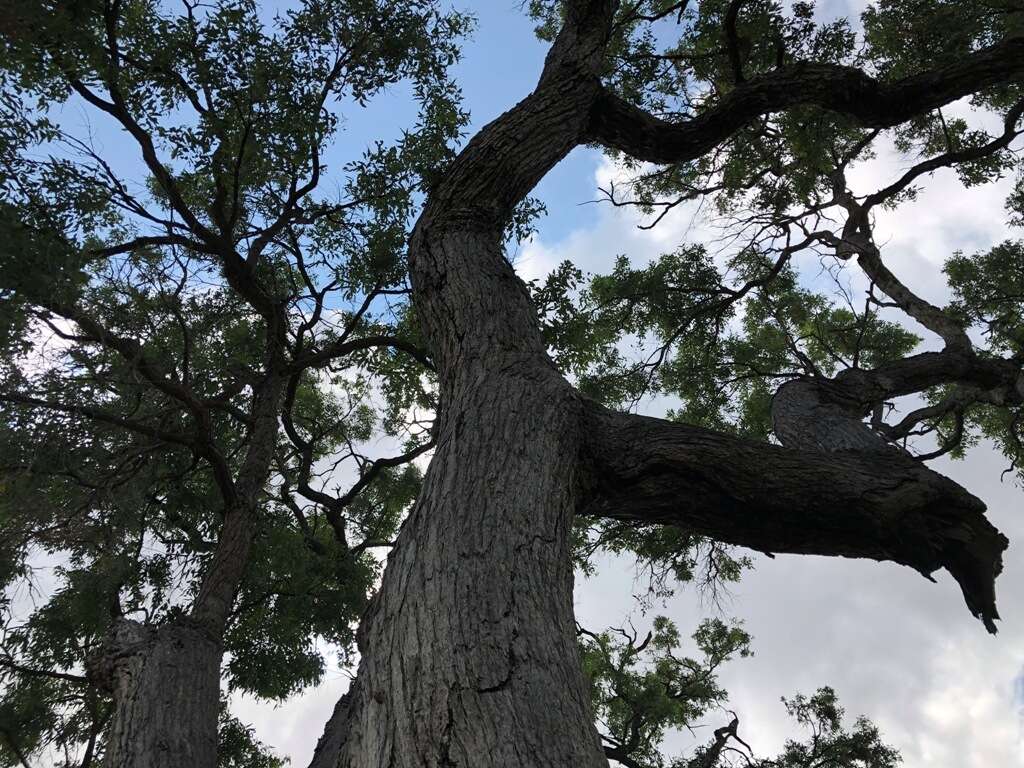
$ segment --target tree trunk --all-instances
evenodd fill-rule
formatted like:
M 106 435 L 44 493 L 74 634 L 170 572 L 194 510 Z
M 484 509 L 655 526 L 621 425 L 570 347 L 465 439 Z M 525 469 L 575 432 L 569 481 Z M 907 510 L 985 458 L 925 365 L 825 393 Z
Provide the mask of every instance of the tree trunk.
M 216 766 L 221 648 L 219 641 L 211 637 L 201 625 L 188 619 L 181 619 L 156 627 L 122 619 L 117 621 L 102 653 L 93 659 L 89 669 L 90 680 L 114 697 L 114 711 L 107 736 L 104 763 L 112 768 L 181 768 L 185 766 Z
M 445 279 L 427 313 L 426 325 L 457 331 L 437 353 L 443 364 L 441 417 L 437 448 L 420 496 L 391 553 L 381 589 L 360 630 L 361 665 L 339 763 L 348 768 L 416 766 L 605 766 L 579 661 L 572 605 L 571 526 L 581 489 L 577 474 L 582 402 L 547 359 L 525 288 L 500 255 L 499 233 L 458 230 L 422 237 L 412 256 L 420 284 Z
M 787 78 L 768 76 L 742 88 L 715 113 L 671 127 L 603 91 L 598 77 L 615 7 L 613 0 L 570 0 L 564 25 L 549 53 L 537 90 L 474 137 L 431 193 L 409 247 L 414 304 L 439 372 L 441 404 L 437 448 L 421 492 L 390 555 L 381 587 L 358 631 L 361 664 L 353 688 L 331 717 L 314 765 L 348 768 L 606 766 L 579 663 L 572 610 L 571 527 L 574 514 L 602 515 L 652 524 L 674 524 L 726 541 L 762 549 L 894 560 L 926 572 L 947 567 L 961 584 L 970 609 L 991 627 L 995 614 L 993 582 L 1006 541 L 984 518 L 984 505 L 948 480 L 910 461 L 894 466 L 883 457 L 789 450 L 652 419 L 610 413 L 585 400 L 557 373 L 548 357 L 526 289 L 503 256 L 500 234 L 514 207 L 555 164 L 582 141 L 595 140 L 641 158 L 664 162 L 692 160 L 757 115 L 800 102 L 820 103 L 868 122 L 879 119 L 873 101 L 865 114 L 835 99 L 826 76 L 796 68 Z M 917 80 L 877 95 L 876 103 L 903 103 L 903 96 L 942 101 L 965 86 L 959 69 L 922 86 Z M 975 65 L 991 68 L 987 51 Z M 881 90 L 867 77 L 861 90 Z M 903 119 L 894 108 L 891 124 Z
M 217 768 L 218 722 L 222 633 L 247 561 L 254 525 L 252 510 L 237 510 L 228 514 L 213 558 L 191 616 L 177 618 L 156 627 L 118 618 L 100 652 L 91 660 L 90 679 L 113 697 L 114 707 L 103 765 L 107 768 Z
M 112 694 L 114 709 L 104 761 L 105 768 L 217 768 L 218 725 L 222 637 L 247 565 L 256 525 L 259 498 L 269 474 L 278 428 L 278 410 L 283 391 L 283 377 L 269 373 L 255 392 L 249 448 L 235 478 L 227 476 L 225 461 L 214 462 L 214 471 L 225 502 L 224 523 L 189 616 L 173 619 L 157 627 L 123 619 L 115 620 L 109 638 L 90 664 L 90 677 L 98 686 Z

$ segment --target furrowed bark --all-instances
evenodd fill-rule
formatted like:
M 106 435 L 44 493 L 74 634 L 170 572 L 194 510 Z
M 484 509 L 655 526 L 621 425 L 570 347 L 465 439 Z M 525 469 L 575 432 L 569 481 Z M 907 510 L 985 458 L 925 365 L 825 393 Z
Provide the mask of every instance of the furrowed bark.
M 181 619 L 156 627 L 122 619 L 117 621 L 101 653 L 90 661 L 89 676 L 94 685 L 110 693 L 114 701 L 114 710 L 107 734 L 104 765 L 119 768 L 180 768 L 184 766 L 216 766 L 221 648 L 219 638 L 213 637 L 201 625 L 187 619 Z
M 574 459 L 579 443 L 579 399 L 547 358 L 526 289 L 500 254 L 500 233 L 485 226 L 473 233 L 463 219 L 457 228 L 435 225 L 416 234 L 414 270 L 420 285 L 429 284 L 436 298 L 423 322 L 446 329 L 446 342 L 434 350 L 441 364 L 443 398 L 436 451 L 420 496 L 391 552 L 381 589 L 360 629 L 361 662 L 339 765 L 355 768 L 387 766 L 605 766 L 578 657 L 572 608 L 571 525 L 578 485 Z
M 798 450 L 747 441 L 702 429 L 651 418 L 614 413 L 594 406 L 588 411 L 587 454 L 593 462 L 589 498 L 580 513 L 644 522 L 678 525 L 714 539 L 767 552 L 826 555 L 887 560 L 907 565 L 926 575 L 944 567 L 959 582 L 969 609 L 993 632 L 996 614 L 994 580 L 1001 570 L 1001 554 L 1009 542 L 984 517 L 985 505 L 952 481 L 893 451 L 882 454 Z
M 338 765 L 341 753 L 347 739 L 350 723 L 349 715 L 353 698 L 358 687 L 358 681 L 354 680 L 349 689 L 339 700 L 325 726 L 323 732 L 316 745 L 313 756 L 307 768 L 334 768 Z
M 439 371 L 441 402 L 437 448 L 420 495 L 391 552 L 381 587 L 360 628 L 361 662 L 338 764 L 347 768 L 418 766 L 606 767 L 579 661 L 572 607 L 571 524 L 576 507 L 580 400 L 549 360 L 527 289 L 503 256 L 502 225 L 520 198 L 579 142 L 596 88 L 595 69 L 600 60 L 615 3 L 582 1 L 569 4 L 568 23 L 550 52 L 537 90 L 478 134 L 455 161 L 444 181 L 434 190 L 414 231 L 409 256 L 415 304 Z

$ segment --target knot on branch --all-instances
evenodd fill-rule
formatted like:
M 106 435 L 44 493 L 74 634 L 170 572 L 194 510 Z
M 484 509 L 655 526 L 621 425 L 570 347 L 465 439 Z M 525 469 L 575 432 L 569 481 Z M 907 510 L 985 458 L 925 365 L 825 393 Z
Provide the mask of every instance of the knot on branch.
M 785 383 L 777 390 L 772 400 L 771 410 L 774 433 L 781 443 L 788 448 L 828 452 L 851 451 L 866 453 L 897 453 L 895 447 L 861 420 L 863 409 L 861 401 L 839 383 L 828 380 L 808 380 L 800 379 Z
M 137 674 L 156 641 L 157 628 L 119 617 L 113 624 L 109 633 L 98 650 L 87 659 L 86 666 L 87 675 L 91 683 L 102 690 L 112 694 L 124 688 L 129 679 Z
M 955 482 L 923 466 L 862 421 L 864 399 L 857 397 L 857 385 L 868 382 L 851 371 L 847 381 L 795 380 L 781 386 L 772 400 L 772 414 L 776 436 L 785 447 L 827 453 L 881 457 L 885 464 L 878 469 L 879 491 L 868 494 L 877 495 L 889 512 L 880 516 L 879 526 L 893 525 L 895 547 L 889 557 L 912 567 L 927 577 L 940 568 L 946 569 L 959 584 L 970 612 L 982 621 L 989 632 L 996 633 L 995 620 L 999 618 L 995 598 L 995 580 L 1002 569 L 1002 554 L 1009 542 L 984 516 L 985 505 Z M 887 477 L 894 477 L 894 484 L 885 483 Z

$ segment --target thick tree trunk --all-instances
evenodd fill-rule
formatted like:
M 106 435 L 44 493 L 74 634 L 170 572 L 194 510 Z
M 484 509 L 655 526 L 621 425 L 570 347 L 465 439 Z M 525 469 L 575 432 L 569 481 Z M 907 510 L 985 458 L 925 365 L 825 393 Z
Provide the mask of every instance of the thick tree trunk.
M 252 511 L 237 511 L 229 515 L 203 586 L 214 598 L 199 599 L 191 617 L 183 617 L 155 627 L 124 619 L 115 620 L 110 636 L 91 663 L 91 680 L 113 697 L 114 707 L 104 761 L 105 768 L 216 768 L 217 762 L 217 740 L 223 629 L 248 558 L 253 528 Z
M 577 488 L 572 468 L 577 436 L 575 399 L 557 380 L 545 385 L 528 371 L 487 372 L 474 382 L 476 395 L 446 414 L 438 449 L 422 494 L 390 558 L 386 578 L 360 639 L 365 657 L 341 765 L 362 768 L 386 766 L 605 766 L 591 714 L 587 692 L 579 665 L 572 605 L 572 572 L 568 544 Z
M 415 256 L 420 281 L 445 280 L 426 322 L 459 331 L 437 352 L 443 363 L 443 405 L 437 448 L 421 494 L 392 551 L 381 590 L 361 627 L 360 644 L 363 656 L 339 763 L 348 768 L 379 768 L 383 766 L 606 766 L 592 718 L 586 686 L 579 664 L 572 604 L 571 524 L 581 490 L 576 471 L 580 443 L 581 401 L 548 361 L 524 287 L 500 255 L 498 233 L 453 231 L 421 241 Z
M 123 619 L 117 621 L 102 653 L 94 658 L 89 670 L 90 680 L 113 696 L 115 707 L 107 737 L 104 764 L 113 768 L 175 768 L 216 765 L 221 648 L 218 640 L 211 637 L 201 625 L 184 618 L 155 628 Z
M 359 630 L 362 660 L 338 763 L 347 768 L 462 766 L 598 767 L 607 765 L 594 724 L 587 689 L 579 662 L 572 603 L 571 526 L 583 489 L 578 475 L 583 403 L 549 360 L 528 291 L 504 257 L 501 232 L 515 204 L 580 141 L 598 85 L 596 78 L 615 5 L 611 0 L 569 3 L 566 25 L 549 53 L 538 89 L 474 137 L 432 194 L 413 234 L 409 260 L 416 308 L 440 373 L 441 409 L 437 448 L 420 495 L 389 558 L 381 589 Z

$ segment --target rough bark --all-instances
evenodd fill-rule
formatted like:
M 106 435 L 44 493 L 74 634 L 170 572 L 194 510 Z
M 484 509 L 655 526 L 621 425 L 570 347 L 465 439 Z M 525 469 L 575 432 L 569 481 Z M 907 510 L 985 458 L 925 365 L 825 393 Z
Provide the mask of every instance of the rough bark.
M 863 421 L 863 403 L 858 399 L 850 399 L 830 380 L 803 380 L 799 379 L 782 384 L 772 398 L 773 432 L 781 444 L 789 448 L 830 452 L 843 451 L 856 451 L 870 453 L 895 453 L 897 449 Z
M 971 349 L 947 349 L 941 352 L 928 352 L 902 359 L 873 369 L 847 369 L 831 379 L 811 378 L 787 382 L 778 389 L 772 400 L 773 432 L 785 447 L 828 452 L 854 450 L 894 454 L 898 449 L 887 438 L 899 439 L 922 418 L 942 415 L 942 409 L 928 409 L 910 414 L 908 422 L 896 428 L 878 424 L 879 431 L 862 420 L 876 407 L 891 399 L 922 392 L 939 385 L 958 385 L 966 402 L 985 402 L 1001 405 L 1014 405 L 1024 401 L 1024 374 L 1018 364 L 1006 359 L 980 357 Z
M 436 452 L 419 498 L 390 555 L 382 587 L 360 630 L 363 657 L 339 764 L 353 768 L 376 766 L 605 766 L 579 664 L 572 608 L 571 523 L 578 493 L 575 456 L 580 440 L 580 400 L 554 369 L 545 353 L 525 288 L 500 254 L 497 230 L 466 231 L 464 221 L 456 231 L 439 227 L 420 236 L 415 266 L 418 283 L 429 282 L 440 298 L 425 322 L 446 326 L 446 344 L 435 350 L 442 364 L 444 399 Z
M 339 762 L 340 756 L 348 737 L 350 707 L 358 687 L 358 680 L 353 680 L 348 691 L 337 701 L 330 717 L 324 727 L 323 732 L 317 743 L 308 768 L 336 768 Z
M 594 76 L 611 19 L 613 2 L 578 2 L 569 8 L 569 22 L 549 53 L 539 89 L 472 139 L 428 202 L 411 241 L 410 266 L 416 305 L 441 376 L 441 409 L 437 448 L 420 495 L 391 553 L 381 588 L 360 628 L 361 663 L 339 764 L 350 768 L 389 766 L 606 766 L 579 663 L 572 604 L 571 525 L 577 501 L 581 400 L 555 369 L 547 355 L 527 290 L 503 256 L 501 237 L 504 221 L 520 198 L 579 142 L 597 86 Z
M 651 523 L 674 524 L 715 539 L 767 552 L 827 555 L 888 560 L 912 567 L 926 576 L 943 567 L 959 582 L 969 609 L 994 632 L 995 609 L 994 580 L 1001 569 L 1001 554 L 1009 542 L 984 517 L 985 505 L 954 482 L 891 449 L 884 453 L 849 450 L 826 453 L 816 445 L 804 451 L 757 443 L 706 430 L 645 417 L 614 413 L 595 407 L 590 409 L 587 443 L 593 482 L 581 513 Z
M 185 766 L 216 766 L 216 759 L 221 649 L 219 640 L 210 636 L 203 626 L 185 618 L 156 627 L 121 619 L 117 621 L 102 653 L 93 658 L 88 672 L 92 682 L 113 696 L 114 709 L 106 740 L 105 765 L 120 768 L 181 768 Z

